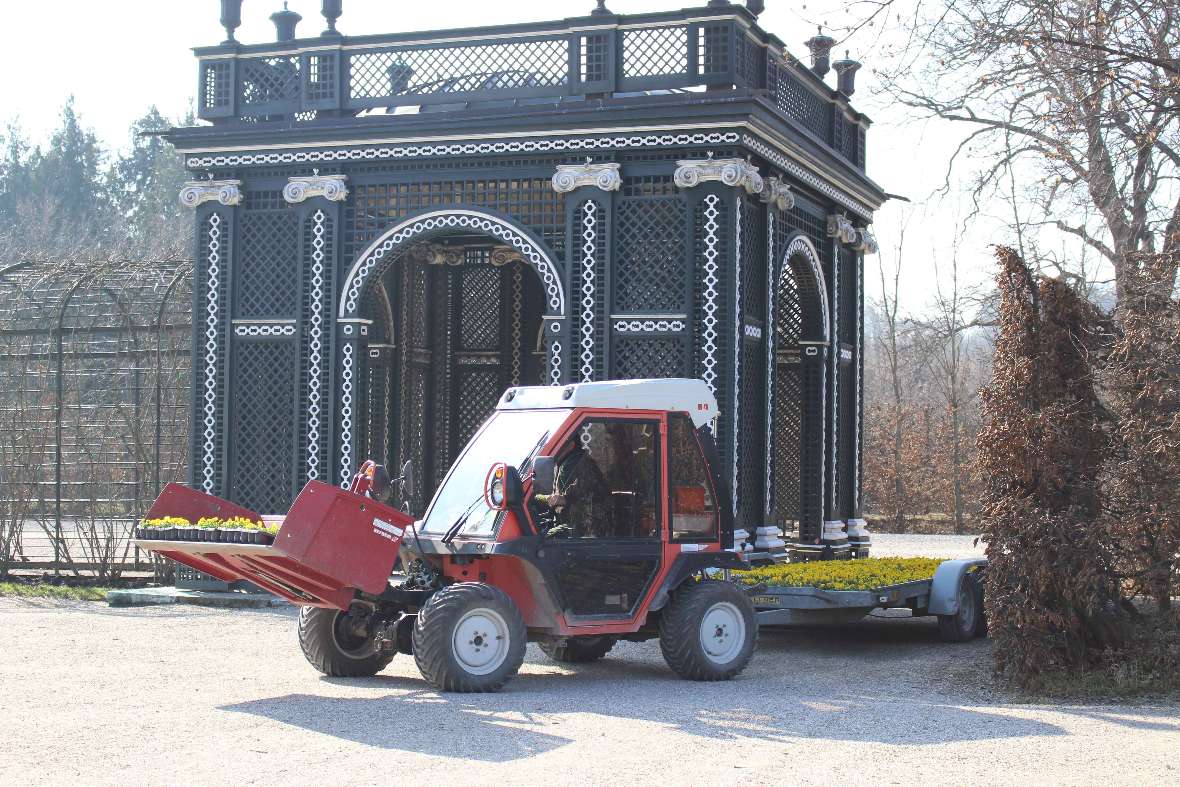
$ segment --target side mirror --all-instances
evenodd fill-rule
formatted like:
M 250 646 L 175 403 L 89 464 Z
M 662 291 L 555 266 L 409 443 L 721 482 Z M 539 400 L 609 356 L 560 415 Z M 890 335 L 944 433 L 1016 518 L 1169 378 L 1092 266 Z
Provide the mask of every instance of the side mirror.
M 537 456 L 533 463 L 533 494 L 551 495 L 554 491 L 556 466 L 555 458 L 551 456 Z
M 484 502 L 491 510 L 505 511 L 520 504 L 523 497 L 522 486 L 517 469 L 501 462 L 492 465 L 485 479 L 484 492 Z
M 413 498 L 415 491 L 414 467 L 412 461 L 407 460 L 402 466 L 400 479 L 401 487 L 401 496 L 405 502 Z
M 392 480 L 388 471 L 384 465 L 378 464 L 373 467 L 371 479 L 370 494 L 373 499 L 383 502 L 387 501 L 392 487 Z

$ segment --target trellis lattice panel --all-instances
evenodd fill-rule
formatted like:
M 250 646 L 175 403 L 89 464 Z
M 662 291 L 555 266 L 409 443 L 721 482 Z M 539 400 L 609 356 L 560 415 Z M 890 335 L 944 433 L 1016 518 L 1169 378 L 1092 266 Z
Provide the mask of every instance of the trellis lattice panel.
M 855 476 L 855 458 L 857 428 L 855 408 L 858 388 L 855 383 L 854 373 L 855 367 L 850 359 L 840 361 L 838 366 L 837 435 L 837 466 L 840 470 L 836 477 L 836 518 L 846 520 L 852 516 Z
M 800 516 L 801 424 L 802 414 L 801 401 L 803 392 L 798 352 L 783 352 L 776 355 L 773 383 L 771 460 L 772 506 L 771 514 L 775 523 L 790 529 Z
M 236 341 L 234 347 L 234 381 L 232 403 L 232 443 L 230 451 L 232 464 L 229 482 L 231 500 L 257 511 L 270 514 L 287 512 L 294 496 L 296 479 L 295 446 L 296 377 L 298 370 L 298 350 L 294 341 L 247 339 Z
M 612 342 L 612 379 L 670 378 L 685 377 L 688 351 L 688 340 L 679 336 L 640 336 L 625 334 L 615 336 Z
M 553 259 L 563 259 L 566 242 L 566 213 L 563 198 L 554 191 L 549 176 L 506 179 L 454 179 L 426 180 L 419 174 L 415 182 L 391 183 L 356 183 L 346 210 L 343 241 L 345 258 L 354 261 L 369 244 L 404 217 L 427 210 L 453 205 L 462 206 L 478 205 L 509 216 L 541 237 L 553 252 Z
M 615 239 L 616 249 L 614 275 L 614 312 L 621 313 L 684 313 L 688 271 L 683 259 L 684 240 L 686 219 L 683 201 L 677 197 L 624 198 L 618 202 Z
M 741 374 L 742 386 L 740 392 L 741 407 L 739 411 L 740 453 L 738 465 L 740 497 L 738 510 L 740 525 L 749 529 L 766 523 L 763 508 L 764 496 L 764 459 L 762 447 L 765 440 L 765 422 L 764 363 L 763 338 L 746 336 L 741 341 Z
M 687 74 L 689 65 L 688 48 L 689 40 L 689 26 L 679 26 L 628 30 L 624 31 L 622 40 L 623 56 L 623 77 L 628 79 L 635 78 Z
M 253 192 L 248 195 L 245 209 L 239 212 L 239 245 L 236 266 L 234 317 L 239 318 L 264 319 L 269 318 L 292 318 L 296 314 L 300 287 L 298 258 L 300 234 L 296 215 L 284 202 L 279 192 Z
M 356 53 L 350 56 L 351 97 L 353 106 L 376 105 L 418 104 L 432 100 L 452 100 L 464 94 L 480 94 L 508 91 L 540 95 L 559 95 L 569 86 L 569 38 L 536 38 L 507 42 L 395 48 Z

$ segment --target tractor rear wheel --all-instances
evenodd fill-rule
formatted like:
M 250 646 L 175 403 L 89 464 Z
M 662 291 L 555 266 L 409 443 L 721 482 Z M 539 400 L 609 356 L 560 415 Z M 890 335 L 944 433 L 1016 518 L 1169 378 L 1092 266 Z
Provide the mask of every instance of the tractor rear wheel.
M 433 594 L 418 613 L 413 633 L 413 648 L 415 660 L 426 682 L 440 691 L 465 692 L 487 692 L 499 690 L 518 671 L 524 659 L 527 634 L 523 618 L 513 601 L 500 589 L 486 584 L 469 582 L 451 585 Z
M 379 650 L 373 637 L 360 635 L 349 624 L 349 613 L 340 610 L 311 607 L 302 607 L 299 614 L 298 633 L 302 651 L 309 663 L 326 676 L 335 677 L 367 677 L 375 675 L 387 666 L 393 658 L 394 653 L 384 653 Z
M 688 580 L 675 591 L 660 620 L 660 646 L 666 662 L 682 678 L 700 681 L 716 681 L 730 679 L 742 671 L 751 659 L 757 640 L 757 626 L 754 607 L 746 593 L 732 583 L 712 580 L 698 581 Z
M 540 642 L 539 646 L 544 653 L 555 661 L 563 663 L 589 663 L 603 658 L 612 650 L 617 640 L 612 637 L 602 636 L 569 638 L 559 645 L 560 640 L 549 640 Z

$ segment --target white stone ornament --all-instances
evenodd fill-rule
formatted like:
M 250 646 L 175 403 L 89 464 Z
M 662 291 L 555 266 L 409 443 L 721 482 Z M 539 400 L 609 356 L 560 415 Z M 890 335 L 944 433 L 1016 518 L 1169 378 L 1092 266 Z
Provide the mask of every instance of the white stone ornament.
M 865 254 L 874 254 L 878 253 L 879 247 L 874 235 L 866 229 L 858 229 L 857 234 L 858 238 L 854 245 L 855 249 Z
M 321 197 L 333 202 L 343 202 L 348 197 L 348 190 L 346 184 L 347 176 L 338 174 L 321 176 L 317 173 L 309 177 L 291 177 L 283 192 L 284 199 L 290 204 L 298 204 L 315 197 Z
M 681 188 L 693 188 L 705 182 L 720 182 L 727 186 L 745 189 L 749 194 L 754 195 L 761 193 L 765 182 L 755 166 L 742 159 L 713 159 L 711 155 L 707 160 L 685 160 L 677 162 L 677 168 L 674 174 L 674 183 Z
M 607 192 L 618 191 L 622 185 L 619 163 L 606 163 L 594 164 L 588 160 L 585 164 L 571 165 L 559 165 L 552 179 L 552 185 L 555 191 L 560 194 L 569 193 L 582 186 L 593 186 Z
M 207 180 L 186 182 L 181 191 L 179 197 L 181 204 L 189 208 L 195 208 L 207 202 L 217 201 L 224 206 L 231 207 L 239 205 L 242 201 L 241 180 Z
M 795 207 L 795 198 L 790 186 L 778 178 L 773 176 L 766 179 L 765 185 L 761 193 L 762 201 L 773 205 L 782 211 L 789 211 Z
M 827 225 L 827 235 L 832 238 L 836 238 L 842 243 L 851 245 L 856 243 L 859 238 L 858 230 L 846 217 L 838 215 L 829 215 Z

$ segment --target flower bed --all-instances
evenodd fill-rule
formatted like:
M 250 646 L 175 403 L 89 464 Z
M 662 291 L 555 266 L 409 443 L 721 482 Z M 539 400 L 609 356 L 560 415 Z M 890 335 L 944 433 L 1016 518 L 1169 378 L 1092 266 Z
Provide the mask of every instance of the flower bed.
M 762 584 L 789 587 L 813 587 L 829 590 L 868 590 L 931 578 L 943 560 L 928 558 L 866 558 L 868 559 L 791 563 L 757 568 L 733 574 L 736 580 L 747 585 Z
M 174 541 L 232 543 L 266 545 L 272 543 L 279 530 L 279 525 L 271 525 L 241 517 L 225 519 L 207 517 L 193 523 L 178 516 L 144 520 L 138 528 L 137 537 L 144 539 Z

